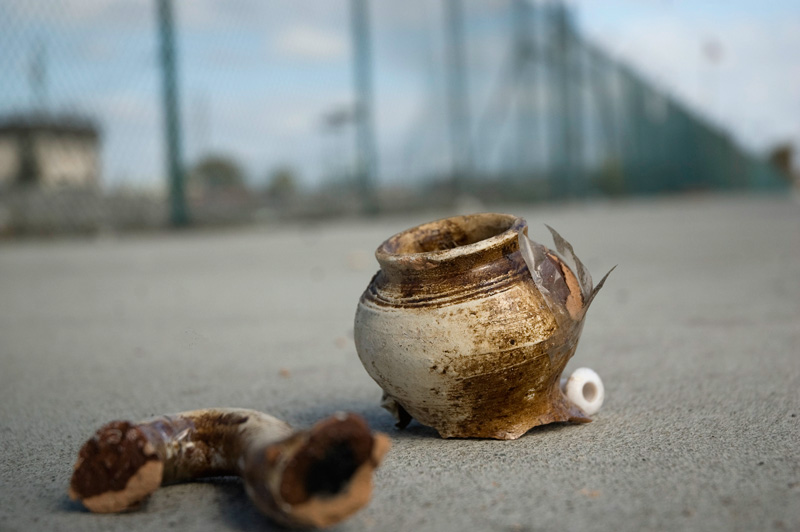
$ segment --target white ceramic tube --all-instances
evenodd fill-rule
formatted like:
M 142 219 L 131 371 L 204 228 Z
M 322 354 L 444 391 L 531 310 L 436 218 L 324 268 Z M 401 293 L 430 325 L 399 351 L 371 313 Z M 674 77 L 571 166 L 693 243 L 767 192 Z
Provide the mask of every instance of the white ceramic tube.
M 575 370 L 568 379 L 562 378 L 561 383 L 561 387 L 569 400 L 584 411 L 588 415 L 593 415 L 599 410 L 603 403 L 604 399 L 604 387 L 602 381 L 599 376 L 593 369 L 582 367 Z

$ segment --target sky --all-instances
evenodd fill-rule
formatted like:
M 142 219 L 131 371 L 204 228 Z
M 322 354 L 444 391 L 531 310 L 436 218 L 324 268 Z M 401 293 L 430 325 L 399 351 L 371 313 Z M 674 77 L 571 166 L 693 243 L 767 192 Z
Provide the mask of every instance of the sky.
M 352 128 L 330 128 L 324 118 L 351 105 L 354 95 L 348 0 L 179 0 L 175 1 L 184 156 L 188 166 L 210 152 L 228 155 L 240 162 L 252 183 L 263 184 L 277 167 L 293 167 L 302 183 L 313 185 L 340 179 L 353 158 Z M 787 1 L 572 0 L 578 26 L 585 37 L 708 120 L 728 130 L 747 149 L 762 153 L 779 142 L 790 142 L 800 151 L 800 53 L 800 3 Z M 103 132 L 103 181 L 110 186 L 157 186 L 165 180 L 157 31 L 154 0 L 4 0 L 0 5 L 0 71 L 10 74 L 0 78 L 0 115 L 40 108 L 95 117 Z M 389 183 L 441 170 L 447 163 L 442 3 L 429 0 L 375 0 L 370 4 L 376 124 L 381 180 Z M 464 0 L 470 95 L 478 119 L 509 55 L 509 2 L 500 0 Z M 37 59 L 46 65 L 44 91 L 31 91 L 31 66 Z

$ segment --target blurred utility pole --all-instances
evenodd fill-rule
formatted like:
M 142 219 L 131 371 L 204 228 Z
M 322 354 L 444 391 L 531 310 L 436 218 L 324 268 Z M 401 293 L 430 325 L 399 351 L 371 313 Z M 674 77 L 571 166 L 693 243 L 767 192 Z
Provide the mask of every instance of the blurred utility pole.
M 516 141 L 516 161 L 517 177 L 523 179 L 530 176 L 533 166 L 533 153 L 539 147 L 537 130 L 536 115 L 538 88 L 536 81 L 536 71 L 538 59 L 536 45 L 534 8 L 528 0 L 514 0 L 512 11 L 514 30 L 514 48 L 513 73 L 515 87 L 517 108 Z
M 463 9 L 461 0 L 445 0 L 445 25 L 447 44 L 447 83 L 452 166 L 451 184 L 454 198 L 460 193 L 464 192 L 465 184 L 469 183 L 473 169 L 470 138 L 471 130 L 470 109 L 466 70 Z
M 709 39 L 703 45 L 703 53 L 704 57 L 707 62 L 708 68 L 705 73 L 707 76 L 707 107 L 710 111 L 710 115 L 717 123 L 721 123 L 720 117 L 723 116 L 720 105 L 719 78 L 719 66 L 722 62 L 724 52 L 722 44 L 715 39 Z
M 174 38 L 174 27 L 172 5 L 172 0 L 156 0 L 157 4 L 160 41 L 160 55 L 163 85 L 163 98 L 169 181 L 170 211 L 170 218 L 172 225 L 177 227 L 187 225 L 189 221 L 188 211 L 186 203 L 182 162 L 181 136 L 176 69 L 176 56 Z
M 354 77 L 356 97 L 355 103 L 356 147 L 356 182 L 362 201 L 362 206 L 364 214 L 374 214 L 379 210 L 374 191 L 374 181 L 376 177 L 376 151 L 372 107 L 373 97 L 372 88 L 371 45 L 369 31 L 369 14 L 367 0 L 351 0 L 351 13 L 354 59 Z
M 349 137 L 345 134 L 350 132 L 350 128 L 356 119 L 352 105 L 336 106 L 322 116 L 322 132 L 329 135 L 331 139 L 327 150 L 323 150 L 322 163 L 327 172 L 327 176 L 337 180 L 344 176 L 351 177 L 352 167 L 352 162 L 348 157 Z
M 209 153 L 212 149 L 211 130 L 211 106 L 207 92 L 199 92 L 193 99 L 192 106 L 193 110 L 190 114 L 189 119 L 191 122 L 190 133 L 193 137 L 192 142 L 188 143 L 189 160 L 198 160 Z
M 555 197 L 560 198 L 574 195 L 584 187 L 579 181 L 583 162 L 581 157 L 582 151 L 581 146 L 582 122 L 581 112 L 582 82 L 581 69 L 582 65 L 576 52 L 574 29 L 571 23 L 568 8 L 561 2 L 550 7 L 553 26 L 555 33 L 551 47 L 552 52 L 551 63 L 555 84 L 555 98 L 558 103 L 557 118 L 561 141 L 556 143 L 556 166 L 552 181 L 552 191 Z
M 39 40 L 33 46 L 29 70 L 29 80 L 31 88 L 31 94 L 33 97 L 32 107 L 33 111 L 41 113 L 46 113 L 48 109 L 48 92 L 47 51 L 44 41 Z

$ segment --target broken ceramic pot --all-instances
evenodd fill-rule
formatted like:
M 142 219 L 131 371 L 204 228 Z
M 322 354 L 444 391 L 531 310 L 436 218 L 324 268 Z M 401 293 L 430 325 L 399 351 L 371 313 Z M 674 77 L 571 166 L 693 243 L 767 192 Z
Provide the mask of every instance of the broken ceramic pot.
M 355 344 L 363 366 L 384 391 L 384 406 L 394 414 L 401 426 L 413 418 L 436 429 L 442 437 L 472 437 L 515 439 L 537 425 L 562 421 L 590 422 L 588 415 L 565 397 L 559 385 L 562 372 L 575 351 L 589 305 L 605 279 L 594 288 L 589 273 L 573 253 L 571 245 L 552 229 L 556 251 L 528 239 L 526 221 L 507 214 L 484 213 L 443 219 L 415 227 L 388 238 L 375 252 L 380 268 L 361 297 L 355 319 Z

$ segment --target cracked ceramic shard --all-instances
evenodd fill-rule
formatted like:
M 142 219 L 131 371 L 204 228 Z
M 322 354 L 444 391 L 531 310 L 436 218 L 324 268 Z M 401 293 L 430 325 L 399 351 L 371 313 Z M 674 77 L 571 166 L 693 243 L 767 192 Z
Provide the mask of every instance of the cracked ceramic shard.
M 449 218 L 424 224 L 392 236 L 378 248 L 375 255 L 381 267 L 360 299 L 355 320 L 355 341 L 359 356 L 367 371 L 384 391 L 383 405 L 404 425 L 412 418 L 435 429 L 444 437 L 517 438 L 536 425 L 562 421 L 587 422 L 589 417 L 566 398 L 558 386 L 561 374 L 577 346 L 587 308 L 599 288 L 592 287 L 591 277 L 565 240 L 553 230 L 557 248 L 569 255 L 569 262 L 561 254 L 527 238 L 527 222 L 512 215 L 487 213 Z
M 206 477 L 236 475 L 243 479 L 246 492 L 258 509 L 281 524 L 305 528 L 330 526 L 348 517 L 368 503 L 372 489 L 372 476 L 390 445 L 386 435 L 371 432 L 365 421 L 355 414 L 339 413 L 322 420 L 308 430 L 294 430 L 284 422 L 261 412 L 244 409 L 204 409 L 157 417 L 143 422 L 113 421 L 103 426 L 81 447 L 70 484 L 69 495 L 93 512 L 104 513 L 124 511 L 137 507 L 162 485 Z

